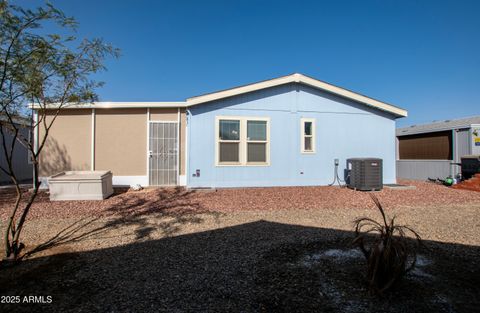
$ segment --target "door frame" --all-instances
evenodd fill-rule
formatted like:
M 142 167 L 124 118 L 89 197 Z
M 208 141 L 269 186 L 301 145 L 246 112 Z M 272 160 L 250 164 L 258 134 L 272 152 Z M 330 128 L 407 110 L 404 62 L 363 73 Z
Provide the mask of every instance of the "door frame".
M 176 148 L 176 152 L 177 156 L 176 157 L 177 161 L 176 168 L 176 184 L 173 186 L 179 186 L 180 174 L 180 137 L 181 139 L 180 132 L 180 121 L 164 120 L 150 120 L 150 111 L 148 108 L 147 115 L 147 139 L 146 162 L 147 178 L 148 186 L 163 186 L 161 185 L 151 185 L 150 182 L 150 125 L 156 123 L 158 124 L 161 123 L 177 124 L 177 133 Z

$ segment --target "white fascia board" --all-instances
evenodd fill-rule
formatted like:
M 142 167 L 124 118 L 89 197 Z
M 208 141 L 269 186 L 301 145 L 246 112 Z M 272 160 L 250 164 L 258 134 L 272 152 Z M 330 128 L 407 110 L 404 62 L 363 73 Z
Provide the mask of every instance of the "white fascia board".
M 261 82 L 220 91 L 200 96 L 189 98 L 183 102 L 99 102 L 87 104 L 67 104 L 62 107 L 66 109 L 96 108 L 177 108 L 188 107 L 208 102 L 230 97 L 255 91 L 290 83 L 301 83 L 341 96 L 390 113 L 400 117 L 406 117 L 409 113 L 405 110 L 397 107 L 342 88 L 327 83 L 298 73 Z M 37 104 L 30 104 L 29 107 L 35 109 L 44 109 Z M 53 104 L 46 109 L 54 109 L 59 107 Z
M 95 103 L 75 104 L 66 104 L 62 106 L 62 109 L 86 109 L 121 108 L 174 108 L 185 107 L 187 106 L 186 102 L 93 102 Z M 28 106 L 33 109 L 57 109 L 59 106 L 56 104 L 52 104 L 45 107 L 35 104 L 30 103 Z
M 188 106 L 192 106 L 198 104 L 211 101 L 238 95 L 254 91 L 268 88 L 290 83 L 293 82 L 292 75 L 290 75 L 262 82 L 234 88 L 200 96 L 187 99 Z
M 405 110 L 391 105 L 362 95 L 321 81 L 299 74 L 300 78 L 299 82 L 308 85 L 321 89 L 322 89 L 340 96 L 357 101 L 381 110 L 392 113 L 399 116 L 404 117 L 408 116 L 408 112 Z
M 324 90 L 332 93 L 367 105 L 393 114 L 401 117 L 405 117 L 409 114 L 407 111 L 397 107 L 388 104 L 362 95 L 318 80 L 297 73 L 291 75 L 278 78 L 249 85 L 243 86 L 222 91 L 192 98 L 187 99 L 188 106 L 191 106 L 220 99 L 238 95 L 259 90 L 277 86 L 290 83 L 300 83 Z

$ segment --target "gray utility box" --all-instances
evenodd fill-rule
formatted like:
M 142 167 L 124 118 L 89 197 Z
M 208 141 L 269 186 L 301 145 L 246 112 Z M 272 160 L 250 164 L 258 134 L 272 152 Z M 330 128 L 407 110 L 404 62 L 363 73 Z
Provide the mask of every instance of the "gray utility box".
M 480 173 L 480 155 L 465 155 L 461 157 L 461 168 L 462 178 L 464 179 L 468 179 L 475 175 L 476 173 Z
M 383 165 L 382 159 L 376 158 L 351 158 L 347 160 L 347 187 L 357 190 L 366 191 L 381 190 L 383 187 Z

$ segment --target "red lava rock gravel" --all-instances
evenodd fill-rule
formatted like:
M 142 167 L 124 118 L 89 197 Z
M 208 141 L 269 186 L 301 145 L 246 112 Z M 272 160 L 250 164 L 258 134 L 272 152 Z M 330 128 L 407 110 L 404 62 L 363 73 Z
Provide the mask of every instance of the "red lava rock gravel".
M 313 210 L 320 209 L 339 209 L 346 208 L 351 209 L 372 207 L 372 203 L 368 192 L 353 191 L 347 188 L 321 186 L 323 187 L 288 187 L 221 189 L 209 191 L 187 190 L 183 188 L 169 188 L 149 189 L 138 191 L 117 190 L 113 196 L 103 201 L 49 201 L 48 193 L 44 191 L 40 193 L 29 214 L 29 218 L 65 218 L 81 216 L 97 216 L 102 217 L 124 215 L 138 215 L 167 212 L 177 213 L 228 212 L 247 210 L 278 210 L 301 209 Z M 480 203 L 480 192 L 458 190 L 426 182 L 406 181 L 400 183 L 416 186 L 414 190 L 402 190 L 386 189 L 375 193 L 385 207 L 398 207 L 443 205 L 473 203 Z M 13 189 L 2 189 L 0 193 L 0 219 L 6 219 L 14 200 Z

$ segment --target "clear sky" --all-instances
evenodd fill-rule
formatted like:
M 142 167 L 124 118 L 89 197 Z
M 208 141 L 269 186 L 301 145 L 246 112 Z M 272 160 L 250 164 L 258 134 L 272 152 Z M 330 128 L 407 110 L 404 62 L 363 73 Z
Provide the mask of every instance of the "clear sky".
M 99 77 L 107 84 L 98 92 L 102 101 L 181 101 L 192 96 L 289 74 L 299 72 L 407 109 L 410 117 L 397 120 L 399 126 L 480 114 L 480 1 L 396 1 L 392 0 L 364 1 L 246 1 L 219 1 L 199 0 L 195 1 L 89 0 L 65 1 L 51 0 L 54 5 L 76 18 L 80 25 L 78 33 L 82 37 L 101 37 L 122 50 L 122 58 L 106 62 L 109 70 Z M 22 5 L 42 4 L 36 0 L 20 0 L 12 2 Z

